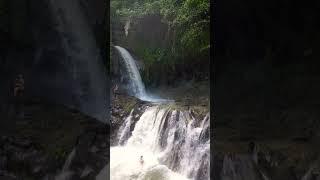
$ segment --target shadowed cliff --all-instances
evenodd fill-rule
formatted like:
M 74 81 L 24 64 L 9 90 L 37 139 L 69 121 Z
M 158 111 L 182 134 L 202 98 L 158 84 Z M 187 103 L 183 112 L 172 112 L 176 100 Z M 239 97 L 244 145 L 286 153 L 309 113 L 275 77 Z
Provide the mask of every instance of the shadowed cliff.
M 28 98 L 39 97 L 79 110 L 83 113 L 107 123 L 109 98 L 108 86 L 109 82 L 107 72 L 107 62 L 105 54 L 106 49 L 104 41 L 107 32 L 105 24 L 106 5 L 104 1 L 98 1 L 90 2 L 74 0 L 65 2 L 63 1 L 30 1 L 26 0 L 22 1 L 15 1 L 6 1 L 3 6 L 7 13 L 2 17 L 8 20 L 5 29 L 1 32 L 1 36 L 4 40 L 1 45 L 6 47 L 6 51 L 3 51 L 1 61 L 3 66 L 1 66 L 1 72 L 3 80 L 0 86 L 3 86 L 1 96 L 7 103 L 12 96 L 12 84 L 15 77 L 18 73 L 23 73 L 25 80 L 25 96 Z

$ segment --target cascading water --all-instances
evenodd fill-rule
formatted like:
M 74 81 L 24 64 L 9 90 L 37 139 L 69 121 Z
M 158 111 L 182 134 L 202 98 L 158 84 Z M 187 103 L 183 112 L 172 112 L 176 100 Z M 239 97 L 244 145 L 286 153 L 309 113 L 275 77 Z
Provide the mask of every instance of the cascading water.
M 136 123 L 133 119 L 133 109 L 118 131 L 119 146 L 111 147 L 110 152 L 110 178 L 113 180 L 204 180 L 209 180 L 210 158 L 210 139 L 209 134 L 210 120 L 209 113 L 203 120 L 195 119 L 189 112 L 183 111 L 173 111 L 168 108 L 161 108 L 161 106 L 148 107 Z M 141 100 L 155 102 L 169 102 L 167 100 L 155 98 L 147 94 L 138 69 L 134 59 L 127 50 L 119 46 L 114 46 L 123 58 L 130 81 L 130 89 L 135 96 Z M 135 127 L 131 132 L 133 124 Z
M 130 85 L 129 83 L 130 89 L 135 96 L 136 97 L 140 99 L 145 101 L 156 102 L 166 102 L 171 101 L 165 99 L 157 98 L 146 93 L 145 86 L 142 80 L 138 69 L 134 59 L 128 51 L 124 48 L 119 46 L 115 46 L 116 49 L 118 50 L 122 57 L 125 63 L 126 68 L 130 81 Z
M 138 98 L 142 98 L 147 96 L 146 94 L 145 87 L 142 81 L 139 71 L 135 62 L 133 58 L 127 50 L 119 46 L 115 46 L 115 47 L 120 53 L 123 58 L 124 61 L 131 81 L 130 84 L 130 86 L 133 92 Z
M 132 117 L 133 109 L 130 113 L 130 115 L 126 118 L 125 123 L 123 126 L 122 125 L 119 131 L 119 145 L 121 145 L 125 143 L 125 142 L 129 137 L 130 133 L 130 129 L 132 122 Z
M 129 116 L 118 134 L 120 139 L 119 146 L 111 147 L 110 152 L 110 167 L 111 172 L 110 176 L 112 180 L 121 180 L 125 179 L 130 180 L 185 180 L 189 179 L 196 180 L 209 180 L 210 158 L 210 140 L 209 135 L 210 119 L 209 114 L 202 120 L 198 120 L 192 117 L 190 113 L 186 111 L 173 111 L 168 108 L 161 108 L 158 106 L 154 106 L 147 109 L 136 123 L 130 137 L 124 135 L 128 133 L 128 127 L 131 123 L 131 115 Z M 144 162 L 142 165 L 139 160 L 142 155 Z M 123 139 L 128 137 L 127 142 Z

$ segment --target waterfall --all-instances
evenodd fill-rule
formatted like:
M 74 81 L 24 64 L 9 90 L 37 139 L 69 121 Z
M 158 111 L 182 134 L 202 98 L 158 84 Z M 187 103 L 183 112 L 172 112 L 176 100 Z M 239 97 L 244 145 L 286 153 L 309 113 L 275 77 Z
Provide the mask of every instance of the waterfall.
M 210 119 L 209 114 L 202 120 L 196 119 L 187 111 L 170 110 L 169 108 L 162 108 L 159 106 L 154 106 L 147 109 L 136 123 L 131 135 L 123 145 L 111 147 L 110 152 L 110 167 L 111 172 L 110 176 L 112 180 L 120 180 L 124 179 L 139 180 L 190 180 L 206 180 L 210 179 L 209 175 L 210 165 L 210 139 L 208 134 L 210 127 Z M 140 156 L 142 156 L 144 163 L 140 163 Z M 129 120 L 127 119 L 124 126 L 127 126 Z M 126 131 L 126 128 L 122 128 L 121 131 Z M 118 132 L 119 136 L 124 133 Z
M 146 93 L 145 86 L 142 80 L 141 76 L 134 59 L 128 51 L 124 48 L 119 46 L 115 46 L 115 47 L 119 52 L 125 63 L 126 68 L 130 81 L 130 85 L 129 83 L 130 89 L 130 90 L 135 96 L 136 97 L 144 101 L 155 102 L 172 102 L 172 100 L 164 99 L 156 97 L 152 95 Z
M 52 12 L 52 15 L 55 19 L 56 29 L 62 42 L 65 56 L 63 60 L 59 59 L 65 66 L 65 71 L 68 71 L 66 79 L 71 78 L 66 85 L 68 87 L 68 91 L 72 92 L 72 97 L 65 97 L 71 99 L 68 105 L 74 108 L 77 108 L 81 111 L 103 122 L 110 123 L 107 119 L 109 111 L 107 105 L 109 95 L 107 87 L 108 81 L 105 67 L 92 30 L 85 15 L 82 10 L 78 0 L 49 0 L 49 5 Z M 61 83 L 57 86 L 63 86 Z
M 115 46 L 115 47 L 120 53 L 123 58 L 124 62 L 125 62 L 126 68 L 128 72 L 129 77 L 131 82 L 130 83 L 130 87 L 134 94 L 139 98 L 143 98 L 147 96 L 145 91 L 145 87 L 143 83 L 138 69 L 134 59 L 133 58 L 129 52 L 125 49 L 119 46 Z

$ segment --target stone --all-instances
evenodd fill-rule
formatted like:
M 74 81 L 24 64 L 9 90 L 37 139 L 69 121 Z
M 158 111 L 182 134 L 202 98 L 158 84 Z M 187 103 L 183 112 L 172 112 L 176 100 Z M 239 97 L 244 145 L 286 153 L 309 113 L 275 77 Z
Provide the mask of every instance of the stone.
M 32 172 L 36 174 L 40 172 L 42 169 L 42 167 L 41 166 L 37 166 L 33 168 Z
M 7 166 L 8 158 L 5 156 L 0 156 L 0 170 L 5 170 Z
M 102 143 L 101 147 L 104 148 L 108 147 L 107 146 L 107 144 L 106 143 Z
M 92 146 L 90 150 L 90 152 L 95 153 L 99 150 L 98 149 L 96 146 Z
M 81 172 L 80 178 L 84 178 L 88 176 L 89 174 L 93 172 L 93 170 L 90 166 L 86 166 L 82 173 Z

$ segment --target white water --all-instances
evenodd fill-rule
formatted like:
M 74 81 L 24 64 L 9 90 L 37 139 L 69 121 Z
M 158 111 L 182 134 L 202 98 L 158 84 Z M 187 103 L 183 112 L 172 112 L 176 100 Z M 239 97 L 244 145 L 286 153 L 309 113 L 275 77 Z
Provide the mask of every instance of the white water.
M 162 99 L 146 93 L 145 86 L 142 80 L 138 69 L 134 59 L 128 51 L 124 48 L 119 46 L 115 46 L 115 47 L 119 52 L 124 60 L 128 75 L 129 75 L 130 81 L 130 85 L 129 83 L 130 89 L 135 96 L 136 97 L 144 101 L 155 102 L 168 102 L 171 100 Z
M 119 135 L 119 145 L 121 145 L 125 143 L 125 142 L 129 137 L 130 133 L 130 129 L 132 122 L 132 117 L 133 109 L 130 113 L 130 114 L 126 119 L 123 125 L 123 126 L 120 127 L 118 137 Z
M 133 58 L 127 50 L 119 46 L 115 46 L 115 47 L 120 53 L 123 58 L 124 61 L 128 72 L 129 78 L 130 76 L 131 83 L 130 85 L 132 89 L 131 89 L 136 96 L 140 98 L 142 98 L 146 96 L 146 93 L 144 83 L 143 85 L 142 80 L 139 71 L 135 62 Z
M 110 168 L 111 172 L 110 176 L 112 180 L 186 180 L 190 179 L 195 180 L 205 180 L 209 179 L 210 159 L 210 142 L 209 137 L 205 135 L 209 130 L 209 115 L 197 125 L 195 123 L 202 120 L 195 120 L 188 112 L 172 111 L 166 108 L 161 108 L 154 106 L 146 110 L 142 115 L 136 124 L 131 136 L 124 145 L 120 145 L 115 147 L 111 147 L 110 152 Z M 132 120 L 128 120 L 123 124 L 122 131 L 127 131 L 128 121 Z M 140 164 L 140 156 L 143 156 L 144 164 Z M 119 136 L 123 138 L 123 133 L 119 131 Z

